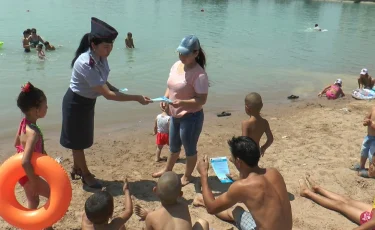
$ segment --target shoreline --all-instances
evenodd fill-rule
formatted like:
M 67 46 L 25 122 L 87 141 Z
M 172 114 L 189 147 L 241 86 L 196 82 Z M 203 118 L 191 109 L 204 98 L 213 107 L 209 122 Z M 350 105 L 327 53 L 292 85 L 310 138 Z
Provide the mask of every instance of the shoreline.
M 375 186 L 369 179 L 360 178 L 349 167 L 358 161 L 360 147 L 366 132 L 361 122 L 372 105 L 365 101 L 357 101 L 350 98 L 344 98 L 333 101 L 323 98 L 303 99 L 292 103 L 273 105 L 265 103 L 261 115 L 269 121 L 274 137 L 274 142 L 261 159 L 259 163 L 261 167 L 276 167 L 283 176 L 292 199 L 293 223 L 296 230 L 308 230 L 319 229 L 320 224 L 324 222 L 327 229 L 337 229 L 337 225 L 344 229 L 351 229 L 357 226 L 341 215 L 323 208 L 307 199 L 299 196 L 299 188 L 298 179 L 303 178 L 305 173 L 309 173 L 323 186 L 332 191 L 366 202 L 371 203 Z M 114 196 L 115 202 L 114 215 L 118 215 L 123 209 L 123 199 L 120 182 L 126 175 L 129 179 L 130 191 L 135 198 L 133 204 L 139 204 L 148 209 L 156 209 L 160 204 L 151 190 L 157 180 L 151 177 L 151 173 L 161 168 L 166 163 L 156 163 L 152 160 L 155 153 L 155 138 L 151 133 L 152 127 L 138 126 L 120 128 L 116 131 L 101 130 L 100 134 L 96 132 L 94 145 L 86 151 L 86 158 L 90 169 L 103 183 Z M 232 116 L 218 118 L 213 112 L 206 112 L 205 122 L 198 146 L 199 157 L 206 153 L 209 157 L 226 156 L 230 154 L 226 141 L 233 136 L 241 135 L 241 121 L 248 118 L 243 108 L 236 110 L 231 110 Z M 54 225 L 55 229 L 79 229 L 81 216 L 85 201 L 92 193 L 83 190 L 81 181 L 71 181 L 73 190 L 73 196 L 71 204 L 66 214 L 59 222 Z M 232 225 L 219 220 L 214 216 L 208 214 L 204 209 L 193 207 L 191 203 L 196 194 L 195 185 L 189 184 L 183 188 L 184 198 L 180 201 L 188 204 L 193 222 L 198 218 L 206 219 L 214 230 L 229 229 Z M 72 164 L 71 152 L 61 147 L 58 140 L 48 133 L 46 143 L 47 152 L 52 157 L 63 156 L 62 165 L 66 171 L 70 171 Z M 219 183 L 211 168 L 209 174 L 209 183 L 215 194 L 219 194 L 226 191 L 228 187 Z M 142 223 L 134 214 L 126 224 L 127 229 L 136 230 Z M 176 165 L 174 171 L 180 176 L 185 168 L 184 161 L 185 157 L 182 152 L 181 159 Z M 24 193 L 20 187 L 16 185 L 16 196 L 21 203 L 25 201 Z M 0 220 L 0 229 L 14 229 L 2 220 Z M 195 183 L 199 182 L 199 174 L 194 170 Z M 231 172 L 237 172 L 231 163 L 229 167 Z M 11 155 L 13 151 L 6 150 L 2 152 Z M 163 149 L 162 156 L 167 156 L 167 150 Z M 341 108 L 348 108 L 351 112 L 346 112 Z

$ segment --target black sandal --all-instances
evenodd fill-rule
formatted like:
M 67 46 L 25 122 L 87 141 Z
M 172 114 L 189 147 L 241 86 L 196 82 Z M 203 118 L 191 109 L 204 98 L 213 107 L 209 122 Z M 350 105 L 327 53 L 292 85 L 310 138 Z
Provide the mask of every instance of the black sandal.
M 295 95 L 291 95 L 286 98 L 291 99 L 298 99 L 300 97 Z
M 232 114 L 224 111 L 221 113 L 217 114 L 217 118 L 218 117 L 230 116 Z
M 82 183 L 92 189 L 101 189 L 104 187 L 97 181 L 92 185 L 88 185 L 85 180 L 83 175 L 81 178 Z M 91 174 L 90 174 L 90 175 L 94 176 Z
M 79 169 L 72 167 L 70 174 L 72 180 L 78 180 L 82 179 L 82 171 Z M 94 178 L 95 176 L 95 175 L 90 173 L 90 176 L 91 174 Z

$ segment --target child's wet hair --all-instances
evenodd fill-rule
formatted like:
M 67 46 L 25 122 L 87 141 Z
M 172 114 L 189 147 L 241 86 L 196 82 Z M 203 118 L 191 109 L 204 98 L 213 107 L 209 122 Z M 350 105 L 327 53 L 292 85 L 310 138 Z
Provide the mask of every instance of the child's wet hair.
M 44 43 L 45 46 L 48 46 L 49 44 L 48 40 L 47 42 L 46 40 Z
M 258 164 L 260 157 L 260 152 L 258 144 L 253 140 L 250 138 L 246 136 L 241 136 L 237 137 L 233 137 L 232 139 L 228 140 L 228 144 L 230 148 L 232 154 L 234 158 L 237 158 L 241 160 L 250 167 L 254 167 L 259 165 Z
M 43 48 L 43 44 L 39 44 L 38 43 L 37 48 L 42 49 Z
M 39 108 L 42 102 L 46 101 L 46 97 L 43 91 L 35 87 L 29 82 L 27 82 L 23 87 L 22 85 L 21 91 L 17 99 L 17 105 L 23 113 L 27 113 L 30 109 L 35 108 Z
M 132 33 L 130 32 L 127 33 L 128 36 L 132 36 Z
M 85 203 L 85 212 L 88 219 L 90 221 L 94 224 L 100 224 L 107 223 L 110 218 L 112 217 L 114 209 L 114 203 L 113 196 L 109 193 L 106 191 L 101 191 L 95 193 L 88 198 Z
M 249 94 L 245 97 L 245 105 L 252 109 L 256 110 L 256 111 L 260 112 L 261 108 L 262 110 L 263 105 L 261 96 L 257 93 L 255 92 L 253 92 Z

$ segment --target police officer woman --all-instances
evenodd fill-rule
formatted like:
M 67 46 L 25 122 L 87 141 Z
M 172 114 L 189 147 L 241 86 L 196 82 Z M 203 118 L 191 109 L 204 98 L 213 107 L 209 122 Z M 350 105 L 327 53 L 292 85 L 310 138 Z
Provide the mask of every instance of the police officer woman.
M 107 59 L 111 52 L 113 47 L 113 43 L 118 34 L 116 30 L 106 23 L 96 18 L 91 18 L 91 32 L 84 35 L 73 59 L 71 65 L 73 69 L 69 87 L 63 99 L 62 108 L 63 117 L 60 144 L 64 147 L 72 150 L 74 163 L 71 173 L 73 181 L 78 175 L 78 179 L 82 179 L 82 182 L 91 188 L 100 189 L 102 186 L 94 177 L 90 172 L 86 164 L 84 149 L 91 147 L 93 143 L 94 125 L 94 114 L 96 98 L 102 95 L 108 100 L 121 101 L 136 101 L 143 105 L 150 103 L 150 99 L 141 95 L 128 95 L 122 93 L 108 82 L 108 77 L 110 70 Z

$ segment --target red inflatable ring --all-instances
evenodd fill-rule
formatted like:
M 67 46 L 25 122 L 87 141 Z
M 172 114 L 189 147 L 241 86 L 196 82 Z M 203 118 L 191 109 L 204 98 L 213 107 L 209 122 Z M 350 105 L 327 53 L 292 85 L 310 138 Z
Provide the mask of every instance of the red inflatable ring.
M 60 220 L 65 214 L 70 204 L 72 196 L 72 188 L 68 177 L 62 166 L 49 156 L 38 153 L 33 153 L 31 161 L 33 167 L 36 174 L 44 178 L 50 187 L 50 198 L 44 206 L 36 210 L 31 210 L 24 207 L 17 201 L 15 194 L 15 187 L 19 179 L 26 175 L 22 165 L 22 154 L 17 154 L 11 157 L 2 164 L 0 168 L 0 216 L 10 224 L 18 228 L 31 230 L 38 229 L 42 229 L 51 226 Z

